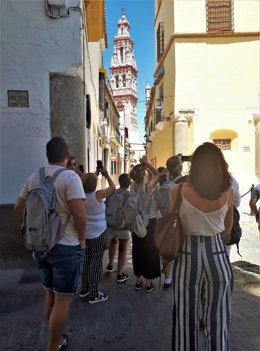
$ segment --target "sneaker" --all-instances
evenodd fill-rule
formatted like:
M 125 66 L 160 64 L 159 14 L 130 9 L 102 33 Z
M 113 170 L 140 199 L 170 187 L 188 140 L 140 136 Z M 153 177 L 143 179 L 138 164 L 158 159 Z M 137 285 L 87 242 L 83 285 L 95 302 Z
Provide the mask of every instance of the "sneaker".
M 63 343 L 58 346 L 58 350 L 64 350 L 68 345 L 68 336 L 65 334 L 62 335 L 63 339 Z
M 136 282 L 135 287 L 136 290 L 141 290 L 143 286 L 143 281 L 139 282 Z
M 108 263 L 106 270 L 108 272 L 112 272 L 113 270 L 113 266 L 109 264 Z
M 150 286 L 145 286 L 145 291 L 148 293 L 152 292 L 155 287 L 153 283 L 153 281 Z
M 81 290 L 79 294 L 80 297 L 82 298 L 86 297 L 91 293 L 89 291 L 85 290 Z
M 171 286 L 171 284 L 165 283 L 164 282 L 163 289 L 164 290 L 168 290 Z
M 129 275 L 123 272 L 122 275 L 119 275 L 118 273 L 117 278 L 117 283 L 123 283 L 125 282 L 130 278 Z
M 98 292 L 98 296 L 96 297 L 90 297 L 89 300 L 89 304 L 94 304 L 107 301 L 108 297 L 108 295 L 102 292 Z

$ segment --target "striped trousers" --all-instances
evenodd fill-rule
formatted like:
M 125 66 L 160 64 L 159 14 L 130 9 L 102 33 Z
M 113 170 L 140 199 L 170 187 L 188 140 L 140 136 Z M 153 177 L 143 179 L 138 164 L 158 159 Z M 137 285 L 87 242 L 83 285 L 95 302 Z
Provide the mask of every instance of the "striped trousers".
M 94 239 L 86 239 L 86 252 L 81 279 L 81 290 L 85 290 L 90 292 L 90 297 L 98 297 L 98 285 L 100 281 L 102 270 L 102 266 L 103 256 L 105 248 L 105 233 L 102 233 L 100 236 Z
M 229 328 L 231 308 L 231 297 L 233 286 L 233 274 L 230 262 L 220 235 L 220 233 L 210 237 L 202 236 L 187 236 L 183 245 L 182 250 L 174 263 L 173 274 L 173 318 L 172 341 L 172 350 L 177 351 L 199 351 L 198 347 L 199 337 L 199 328 L 198 321 L 201 316 L 201 309 L 205 324 L 205 329 L 206 351 L 229 351 Z

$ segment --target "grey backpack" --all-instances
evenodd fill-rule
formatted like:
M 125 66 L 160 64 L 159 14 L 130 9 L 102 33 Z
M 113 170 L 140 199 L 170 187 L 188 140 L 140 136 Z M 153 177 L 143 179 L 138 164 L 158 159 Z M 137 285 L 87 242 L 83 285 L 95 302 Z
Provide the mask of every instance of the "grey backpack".
M 157 204 L 161 214 L 163 216 L 167 215 L 170 211 L 170 205 L 171 195 L 172 189 L 178 179 L 182 177 L 180 174 L 179 176 L 178 176 L 172 180 L 168 180 L 163 183 L 162 185 L 158 186 L 156 193 Z
M 123 211 L 124 205 L 124 194 L 117 191 L 115 191 L 112 195 L 107 198 L 106 203 L 106 216 L 107 226 L 110 228 L 119 230 L 124 228 L 126 224 L 124 216 L 124 209 Z
M 30 192 L 27 195 L 25 202 L 24 220 L 22 229 L 22 233 L 24 237 L 26 247 L 30 250 L 43 252 L 47 253 L 56 245 L 64 231 L 69 221 L 70 215 L 67 219 L 66 223 L 62 225 L 60 216 L 57 209 L 57 204 L 56 191 L 53 184 L 58 175 L 62 172 L 66 170 L 65 168 L 57 170 L 52 176 L 45 177 L 45 169 L 43 166 L 39 171 L 39 175 L 40 183 L 32 188 Z
M 130 231 L 135 233 L 138 237 L 142 238 L 146 236 L 147 232 L 146 228 L 149 222 L 149 214 L 145 215 L 142 210 L 141 205 L 141 200 L 139 195 L 137 192 L 133 192 L 128 194 L 127 193 L 127 197 L 125 201 L 124 208 L 124 216 L 126 224 L 126 226 Z

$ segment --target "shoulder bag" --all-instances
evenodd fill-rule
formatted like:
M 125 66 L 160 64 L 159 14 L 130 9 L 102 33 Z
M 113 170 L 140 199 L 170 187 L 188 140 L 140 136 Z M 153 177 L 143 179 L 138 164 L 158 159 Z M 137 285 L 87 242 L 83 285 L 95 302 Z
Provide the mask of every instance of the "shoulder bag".
M 156 224 L 155 233 L 155 244 L 159 252 L 159 254 L 163 259 L 167 261 L 171 261 L 175 259 L 178 255 L 184 241 L 184 237 L 181 230 L 181 225 L 179 213 L 180 209 L 181 201 L 182 200 L 181 193 L 183 183 L 180 183 L 178 187 L 175 206 L 174 207 L 174 211 L 170 213 L 165 216 L 158 219 Z

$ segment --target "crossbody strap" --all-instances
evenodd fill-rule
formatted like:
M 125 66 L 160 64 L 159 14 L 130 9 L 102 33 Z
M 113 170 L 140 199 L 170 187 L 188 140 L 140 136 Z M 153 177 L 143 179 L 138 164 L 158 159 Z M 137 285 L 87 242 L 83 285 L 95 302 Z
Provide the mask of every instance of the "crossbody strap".
M 181 190 L 182 192 L 183 183 L 180 183 L 178 186 L 176 198 L 176 205 L 174 207 L 174 215 L 178 215 L 180 211 L 180 206 L 182 201 Z

